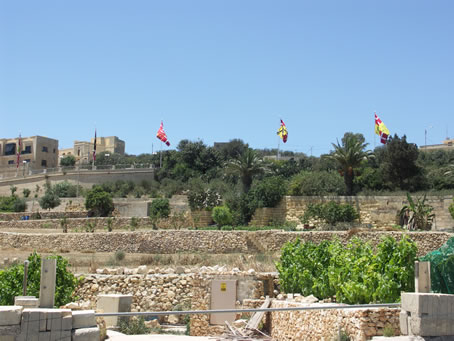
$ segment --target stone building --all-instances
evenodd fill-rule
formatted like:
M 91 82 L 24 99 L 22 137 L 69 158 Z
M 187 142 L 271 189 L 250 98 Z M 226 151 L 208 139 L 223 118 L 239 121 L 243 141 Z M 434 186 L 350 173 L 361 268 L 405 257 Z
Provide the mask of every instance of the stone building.
M 58 140 L 40 136 L 35 136 L 31 137 L 21 137 L 21 150 L 19 162 L 19 169 L 24 172 L 35 170 L 39 170 L 57 167 L 58 163 Z M 15 138 L 6 138 L 0 139 L 0 175 L 6 175 L 16 172 L 17 168 L 17 148 L 19 144 L 19 137 Z
M 73 148 L 61 149 L 59 152 L 60 158 L 69 155 L 74 155 L 77 162 L 82 164 L 91 163 L 93 159 L 94 141 L 93 137 L 90 142 L 86 141 L 74 141 L 74 144 Z M 96 150 L 97 154 L 102 152 L 115 153 L 122 155 L 126 154 L 125 153 L 125 142 L 114 135 L 109 137 L 97 137 L 96 142 Z
M 442 144 L 429 145 L 421 146 L 420 147 L 421 150 L 426 151 L 436 150 L 440 149 L 445 150 L 454 150 L 454 139 L 445 138 L 447 139 L 443 141 L 442 140 Z

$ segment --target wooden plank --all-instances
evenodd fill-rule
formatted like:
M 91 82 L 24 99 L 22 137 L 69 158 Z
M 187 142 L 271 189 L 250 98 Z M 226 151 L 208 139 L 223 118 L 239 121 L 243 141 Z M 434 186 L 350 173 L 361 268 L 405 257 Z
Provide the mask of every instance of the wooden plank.
M 258 326 L 261 321 L 262 320 L 265 313 L 266 312 L 256 312 L 251 318 L 248 322 L 245 328 L 247 330 L 253 330 L 258 329 Z M 264 308 L 268 308 L 271 302 L 268 296 L 265 301 L 260 308 L 262 309 Z

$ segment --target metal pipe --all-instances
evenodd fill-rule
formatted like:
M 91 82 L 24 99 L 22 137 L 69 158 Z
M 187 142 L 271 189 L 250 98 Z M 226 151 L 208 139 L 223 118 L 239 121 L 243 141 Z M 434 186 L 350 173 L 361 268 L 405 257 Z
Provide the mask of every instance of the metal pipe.
M 357 305 L 338 305 L 322 306 L 300 307 L 271 308 L 242 309 L 228 309 L 206 310 L 178 311 L 169 311 L 147 312 L 126 312 L 104 313 L 95 313 L 95 316 L 128 316 L 167 315 L 199 314 L 233 313 L 254 312 L 270 312 L 287 311 L 310 310 L 322 310 L 345 309 L 375 308 L 388 307 L 400 307 L 400 303 L 390 303 L 388 304 L 379 304 Z
M 26 296 L 27 287 L 28 273 L 28 268 L 29 262 L 30 261 L 26 260 L 24 262 L 24 270 L 23 287 L 23 296 Z

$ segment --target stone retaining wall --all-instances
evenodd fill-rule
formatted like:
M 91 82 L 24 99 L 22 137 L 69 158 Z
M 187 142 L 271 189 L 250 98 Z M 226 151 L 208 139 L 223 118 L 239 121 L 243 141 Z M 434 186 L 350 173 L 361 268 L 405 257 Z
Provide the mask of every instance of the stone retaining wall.
M 43 211 L 38 213 L 42 219 L 60 219 L 65 217 L 68 218 L 85 218 L 87 215 L 87 211 L 71 212 L 55 212 Z M 29 220 L 34 218 L 33 213 L 27 212 L 19 212 L 17 213 L 0 213 L 0 222 L 7 221 L 21 221 L 23 216 L 29 216 Z
M 360 214 L 360 222 L 363 224 L 369 224 L 375 227 L 387 227 L 397 223 L 397 214 L 404 205 L 408 204 L 406 196 L 356 196 L 352 197 L 346 196 L 285 196 L 276 208 L 263 208 L 256 211 L 250 224 L 254 226 L 266 226 L 275 221 L 281 222 L 288 221 L 292 221 L 300 223 L 300 218 L 304 213 L 308 203 L 318 203 L 332 201 L 340 203 L 348 203 L 354 206 Z M 447 196 L 440 197 L 436 196 L 427 196 L 426 203 L 434 207 L 435 218 L 432 230 L 437 230 L 454 228 L 454 220 L 451 216 L 448 210 L 449 205 L 453 202 L 453 196 Z
M 400 335 L 399 316 L 400 308 L 372 308 L 370 309 L 347 309 L 292 311 L 271 312 L 271 320 L 272 330 L 271 337 L 276 340 L 282 341 L 319 340 L 336 340 L 340 330 L 344 332 L 353 341 L 364 341 L 374 336 L 383 335 L 383 331 L 385 327 L 389 328 L 394 331 L 394 335 Z M 272 300 L 271 308 L 293 307 L 302 306 L 302 304 L 285 301 Z M 322 307 L 324 304 L 314 304 Z
M 217 231 L 195 230 L 157 230 L 155 231 L 116 232 L 78 233 L 61 233 L 43 234 L 0 232 L 0 247 L 34 250 L 41 252 L 58 252 L 62 249 L 69 248 L 73 251 L 112 252 L 120 250 L 130 253 L 156 253 L 169 254 L 182 252 L 223 253 L 241 253 L 278 252 L 286 242 L 298 238 L 304 241 L 311 241 L 317 243 L 335 238 L 339 239 L 345 244 L 353 235 L 376 246 L 383 236 L 391 236 L 399 240 L 404 234 L 416 242 L 418 246 L 418 257 L 441 247 L 453 234 L 441 232 L 406 232 L 370 231 L 353 233 L 353 231 L 319 232 L 310 231 L 306 232 L 263 231 L 252 232 L 244 231 Z

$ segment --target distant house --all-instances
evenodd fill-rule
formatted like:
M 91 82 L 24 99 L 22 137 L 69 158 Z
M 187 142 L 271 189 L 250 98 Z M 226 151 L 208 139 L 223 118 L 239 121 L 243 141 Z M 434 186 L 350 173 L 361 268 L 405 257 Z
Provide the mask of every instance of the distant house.
M 76 159 L 76 162 L 83 164 L 91 163 L 93 159 L 94 143 L 94 138 L 92 138 L 90 142 L 86 141 L 74 141 L 74 146 L 71 148 L 61 149 L 59 152 L 60 159 L 68 155 L 74 155 Z M 122 155 L 126 154 L 125 153 L 125 142 L 114 135 L 109 137 L 97 137 L 96 142 L 96 153 L 98 154 L 102 152 L 114 153 Z
M 21 143 L 19 165 L 20 170 L 23 171 L 36 170 L 40 170 L 48 168 L 54 168 L 58 166 L 58 140 L 41 136 L 34 136 L 32 137 L 21 137 Z M 15 138 L 6 138 L 0 139 L 0 173 L 3 175 L 16 171 L 17 167 L 17 151 L 19 144 L 19 137 Z
M 448 150 L 454 150 L 454 139 L 450 139 L 448 138 L 441 143 L 443 144 L 438 144 L 430 145 L 420 146 L 420 150 L 425 151 L 437 150 L 441 149 Z

